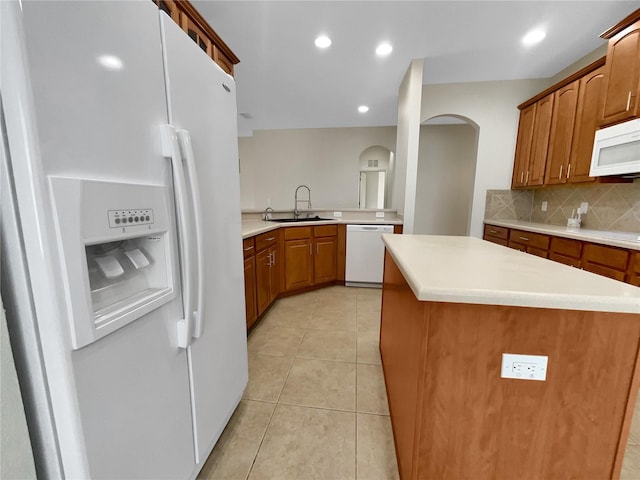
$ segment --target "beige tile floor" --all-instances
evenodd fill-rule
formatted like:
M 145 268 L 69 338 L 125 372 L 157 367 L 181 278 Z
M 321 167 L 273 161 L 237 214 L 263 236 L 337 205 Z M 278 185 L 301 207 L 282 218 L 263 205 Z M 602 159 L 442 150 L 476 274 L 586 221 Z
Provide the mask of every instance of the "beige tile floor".
M 239 406 L 199 475 L 203 479 L 279 479 L 331 480 L 335 479 L 392 480 L 398 477 L 392 433 L 378 346 L 381 299 L 381 290 L 347 287 L 329 287 L 317 291 L 278 300 L 249 336 L 249 383 Z
M 371 480 L 392 480 L 398 477 L 391 427 L 378 346 L 381 299 L 381 290 L 340 287 L 330 287 L 312 292 L 279 300 L 251 333 L 248 340 L 249 360 L 249 383 L 241 402 L 201 472 L 198 478 L 240 480 L 253 479 L 337 480 L 348 479 Z M 639 395 L 621 475 L 621 480 L 640 480 L 640 399 Z

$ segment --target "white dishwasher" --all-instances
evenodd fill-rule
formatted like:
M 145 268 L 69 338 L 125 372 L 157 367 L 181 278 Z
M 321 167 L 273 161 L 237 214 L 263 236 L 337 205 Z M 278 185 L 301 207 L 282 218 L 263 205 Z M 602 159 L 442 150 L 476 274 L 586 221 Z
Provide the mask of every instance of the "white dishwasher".
M 394 225 L 347 225 L 346 254 L 345 284 L 349 286 L 367 286 L 366 283 L 370 286 L 379 286 L 383 280 L 384 254 L 384 244 L 380 236 L 385 233 L 393 233 Z

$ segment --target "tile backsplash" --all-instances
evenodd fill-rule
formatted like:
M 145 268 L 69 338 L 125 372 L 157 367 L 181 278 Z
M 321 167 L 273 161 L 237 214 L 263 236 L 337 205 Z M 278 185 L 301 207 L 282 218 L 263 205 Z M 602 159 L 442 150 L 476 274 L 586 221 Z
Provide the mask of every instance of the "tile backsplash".
M 485 220 L 518 220 L 563 226 L 567 224 L 567 219 L 584 201 L 589 204 L 588 213 L 582 216 L 582 227 L 597 230 L 622 231 L 640 233 L 640 179 L 636 179 L 632 184 L 616 184 L 549 186 L 533 190 L 488 190 L 485 211 Z M 548 209 L 542 212 L 542 204 L 546 200 Z

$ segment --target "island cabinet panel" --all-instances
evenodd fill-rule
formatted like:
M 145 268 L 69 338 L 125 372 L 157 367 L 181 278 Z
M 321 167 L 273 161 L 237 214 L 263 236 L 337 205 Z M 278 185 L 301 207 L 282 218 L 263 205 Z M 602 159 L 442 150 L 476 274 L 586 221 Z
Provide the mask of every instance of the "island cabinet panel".
M 380 340 L 380 348 L 396 450 L 398 467 L 402 479 L 412 478 L 414 440 L 416 420 L 420 413 L 418 409 L 419 395 L 419 380 L 425 369 L 425 344 L 428 324 L 425 322 L 423 309 L 419 302 L 413 301 L 415 297 L 397 266 L 387 251 L 385 257 L 384 283 Z M 393 321 L 398 318 L 404 319 L 399 324 Z
M 640 379 L 638 352 L 640 345 L 640 316 L 631 314 L 418 301 L 390 256 L 386 254 L 380 346 L 400 475 L 403 480 L 516 479 L 615 479 L 619 477 Z M 545 382 L 500 378 L 502 353 L 548 355 L 547 376 Z

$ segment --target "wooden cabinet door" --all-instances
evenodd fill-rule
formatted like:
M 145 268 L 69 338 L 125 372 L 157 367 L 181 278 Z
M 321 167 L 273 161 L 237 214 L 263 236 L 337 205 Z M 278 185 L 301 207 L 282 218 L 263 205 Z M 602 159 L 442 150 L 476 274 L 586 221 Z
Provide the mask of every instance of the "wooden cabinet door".
M 256 261 L 255 256 L 251 256 L 244 261 L 244 276 L 245 296 L 246 318 L 246 323 L 247 329 L 251 327 L 258 317 L 256 293 Z
M 553 111 L 548 151 L 546 162 L 545 184 L 555 184 L 566 183 L 572 143 L 578 99 L 579 87 L 580 82 L 577 80 L 555 92 L 555 103 Z
M 525 177 L 525 186 L 536 186 L 544 184 L 544 177 L 550 136 L 551 124 L 555 98 L 555 93 L 548 95 L 537 102 L 531 151 L 528 173 Z
M 294 290 L 312 285 L 313 280 L 312 271 L 312 241 L 309 237 L 308 239 L 289 240 L 285 241 L 285 287 L 286 291 Z
M 568 182 L 573 183 L 590 182 L 595 181 L 595 177 L 590 177 L 589 173 L 595 133 L 600 120 L 601 94 L 604 81 L 604 67 L 600 67 L 584 76 L 580 80 L 579 93 L 570 159 L 568 170 Z
M 602 113 L 602 125 L 609 124 L 631 118 L 637 115 L 639 85 L 640 77 L 640 20 L 620 32 L 609 40 L 605 70 L 604 95 L 604 103 Z
M 258 315 L 261 315 L 271 303 L 271 297 L 270 293 L 271 289 L 271 263 L 268 248 L 256 254 L 256 289 L 257 309 Z
M 534 130 L 534 126 L 537 104 L 535 103 L 520 111 L 520 116 L 517 137 L 513 175 L 512 178 L 512 188 L 523 187 L 526 185 L 526 180 L 529 164 Z
M 187 34 L 207 55 L 211 56 L 213 51 L 212 48 L 212 43 L 208 36 L 204 32 L 199 25 L 192 20 L 184 11 L 181 15 L 180 26 Z
M 315 238 L 314 277 L 314 283 L 317 284 L 330 282 L 336 280 L 337 260 L 337 238 L 335 237 Z
M 278 257 L 280 256 L 278 245 L 270 246 L 269 253 L 271 255 L 270 278 L 270 303 L 279 295 L 280 291 L 280 264 L 282 260 Z

